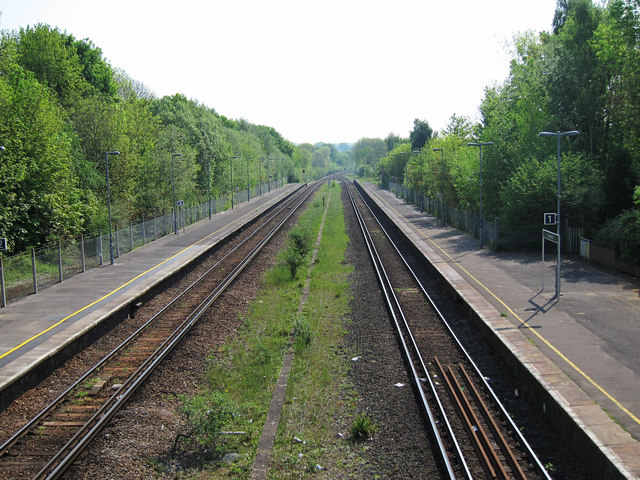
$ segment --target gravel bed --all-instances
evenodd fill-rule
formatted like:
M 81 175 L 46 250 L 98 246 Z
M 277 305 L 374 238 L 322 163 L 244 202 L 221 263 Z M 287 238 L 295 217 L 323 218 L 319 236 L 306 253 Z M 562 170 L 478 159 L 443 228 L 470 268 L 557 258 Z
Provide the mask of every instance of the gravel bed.
M 255 296 L 264 271 L 274 263 L 276 254 L 285 243 L 281 233 L 234 283 L 144 387 L 136 393 L 132 402 L 119 413 L 65 478 L 72 479 L 149 478 L 176 478 L 176 472 L 188 465 L 189 459 L 175 457 L 172 471 L 158 469 L 158 460 L 166 464 L 176 437 L 186 429 L 177 410 L 180 404 L 177 395 L 196 393 L 203 380 L 211 353 L 235 332 L 248 305 Z M 361 357 L 352 363 L 348 379 L 357 391 L 359 411 L 368 415 L 376 426 L 375 434 L 358 453 L 363 460 L 349 466 L 347 472 L 333 471 L 338 478 L 440 479 L 438 467 L 430 460 L 431 443 L 420 417 L 413 392 L 386 309 L 380 298 L 378 286 L 358 227 L 350 207 L 346 205 L 345 212 L 350 244 L 345 261 L 355 266 L 351 289 L 351 316 L 346 323 L 345 350 Z M 455 318 L 454 325 L 492 383 L 545 462 L 552 463 L 556 471 L 553 478 L 589 478 L 553 428 L 525 399 L 513 396 L 518 379 L 503 377 L 504 366 L 464 319 L 461 309 L 442 294 L 435 293 L 443 312 Z M 109 349 L 117 345 L 144 320 L 144 309 L 157 310 L 173 289 L 141 308 L 135 318 L 122 323 L 106 336 L 65 364 L 37 387 L 26 393 L 0 414 L 0 441 L 38 412 L 90 364 L 97 362 Z

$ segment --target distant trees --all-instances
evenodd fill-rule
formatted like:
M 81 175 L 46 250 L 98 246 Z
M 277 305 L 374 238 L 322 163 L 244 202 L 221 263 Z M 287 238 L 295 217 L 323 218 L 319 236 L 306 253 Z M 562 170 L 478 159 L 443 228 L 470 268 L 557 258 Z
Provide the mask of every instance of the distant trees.
M 518 34 L 513 41 L 514 53 L 508 77 L 503 83 L 487 88 L 480 107 L 481 121 L 477 124 L 454 114 L 442 132 L 434 134 L 426 121 L 416 119 L 408 142 L 398 143 L 395 138 L 385 140 L 389 155 L 378 161 L 377 171 L 382 184 L 395 175 L 395 168 L 406 166 L 400 179 L 408 186 L 433 197 L 444 192 L 445 203 L 473 210 L 478 208 L 478 153 L 466 146 L 469 141 L 492 141 L 493 145 L 483 150 L 483 209 L 487 218 L 499 217 L 503 246 L 513 248 L 538 247 L 542 213 L 555 210 L 556 194 L 557 142 L 537 137 L 540 131 L 579 130 L 581 135 L 562 139 L 562 181 L 563 223 L 583 228 L 583 234 L 604 243 L 629 261 L 640 261 L 640 257 L 632 252 L 640 252 L 640 227 L 634 193 L 640 191 L 640 13 L 637 0 L 610 0 L 604 8 L 589 0 L 563 0 L 558 2 L 552 32 Z M 370 152 L 356 143 L 355 156 L 362 165 Z M 421 148 L 420 155 L 408 155 L 415 148 Z M 444 156 L 432 148 L 443 148 Z
M 290 181 L 301 181 L 303 169 L 307 180 L 333 169 L 345 169 L 350 161 L 349 153 L 332 146 L 306 151 L 290 143 L 271 127 L 251 124 L 243 120 L 231 120 L 204 106 L 179 94 L 158 99 L 143 84 L 112 68 L 103 58 L 101 50 L 88 40 L 79 40 L 55 28 L 43 24 L 0 35 L 0 142 L 6 149 L 0 156 L 0 237 L 7 237 L 11 253 L 58 239 L 66 239 L 81 233 L 95 234 L 107 225 L 105 165 L 105 151 L 117 150 L 121 155 L 109 157 L 110 189 L 113 221 L 122 224 L 158 213 L 170 213 L 172 182 L 171 169 L 172 153 L 183 154 L 174 158 L 176 195 L 187 203 L 203 201 L 209 188 L 213 196 L 226 196 L 236 188 L 244 189 L 272 179 L 285 177 Z M 241 157 L 235 161 L 232 184 L 230 156 Z M 312 166 L 313 153 L 317 150 L 319 160 Z

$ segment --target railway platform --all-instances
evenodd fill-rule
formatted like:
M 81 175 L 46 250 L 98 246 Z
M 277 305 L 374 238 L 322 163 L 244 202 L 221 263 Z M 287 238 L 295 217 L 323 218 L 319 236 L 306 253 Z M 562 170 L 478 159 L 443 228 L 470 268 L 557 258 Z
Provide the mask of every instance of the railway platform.
M 640 280 L 611 272 L 576 257 L 562 258 L 561 296 L 556 299 L 554 281 L 555 261 L 542 263 L 541 254 L 497 252 L 481 247 L 479 241 L 448 226 L 441 226 L 439 220 L 396 197 L 393 193 L 366 182 L 360 184 L 431 263 L 438 274 L 448 282 L 452 291 L 469 306 L 470 315 L 522 380 L 523 390 L 513 395 L 532 395 L 541 415 L 548 415 L 561 432 L 585 460 L 589 469 L 596 469 L 594 478 L 640 478 L 640 381 Z M 541 289 L 543 274 L 545 289 Z
M 54 367 L 70 356 L 76 345 L 91 342 L 91 333 L 101 328 L 106 328 L 105 323 L 125 318 L 134 312 L 136 303 L 142 297 L 229 234 L 250 221 L 298 188 L 299 184 L 289 184 L 238 205 L 235 209 L 223 211 L 188 227 L 178 235 L 170 234 L 117 258 L 114 265 L 106 264 L 71 277 L 63 282 L 41 289 L 39 293 L 21 298 L 0 309 L 0 411 L 7 407 L 21 392 L 38 383 L 42 372 Z

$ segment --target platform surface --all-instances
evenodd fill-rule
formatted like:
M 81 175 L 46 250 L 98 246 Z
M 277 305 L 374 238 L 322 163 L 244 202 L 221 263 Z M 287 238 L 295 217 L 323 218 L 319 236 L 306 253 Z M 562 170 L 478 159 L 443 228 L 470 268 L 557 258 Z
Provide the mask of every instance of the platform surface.
M 64 281 L 42 289 L 37 293 L 16 300 L 0 310 L 0 393 L 14 380 L 54 354 L 66 345 L 99 323 L 112 312 L 133 299 L 179 269 L 243 224 L 248 222 L 297 188 L 299 184 L 289 184 L 239 204 L 234 209 L 223 211 L 187 227 L 177 235 L 170 234 L 115 259 L 115 265 L 107 264 L 75 275 Z
M 449 226 L 440 226 L 440 220 L 371 183 L 361 183 L 375 201 L 398 222 L 403 223 L 410 238 L 451 282 L 465 285 L 457 288 L 470 288 L 469 298 L 478 298 L 477 305 L 489 303 L 495 311 L 485 313 L 494 322 L 505 321 L 499 333 L 517 346 L 520 338 L 526 339 L 522 350 L 527 352 L 521 362 L 539 365 L 538 370 L 561 403 L 565 404 L 605 449 L 610 449 L 633 478 L 640 478 L 640 444 L 636 441 L 640 436 L 640 281 L 630 276 L 615 273 L 576 257 L 563 257 L 561 264 L 561 296 L 555 298 L 555 281 L 556 257 L 548 258 L 543 271 L 541 253 L 525 253 L 495 252 L 487 248 L 480 248 L 479 241 Z M 541 354 L 565 374 L 560 376 L 557 369 L 545 367 L 537 358 Z M 566 375 L 578 389 L 569 388 L 562 379 Z M 543 274 L 545 290 L 541 290 Z

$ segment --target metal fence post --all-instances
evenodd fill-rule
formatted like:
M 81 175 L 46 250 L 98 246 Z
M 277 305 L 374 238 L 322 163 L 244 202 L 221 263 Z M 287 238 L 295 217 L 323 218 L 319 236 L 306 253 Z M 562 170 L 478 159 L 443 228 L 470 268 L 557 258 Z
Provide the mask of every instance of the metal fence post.
M 145 225 L 144 216 L 142 219 L 142 231 L 143 241 L 143 245 L 146 245 L 146 236 Z
M 130 221 L 129 229 L 130 243 L 130 251 L 133 251 L 133 235 L 132 226 L 132 222 Z
M 119 235 L 118 225 L 116 223 L 115 228 L 116 246 L 116 256 L 118 257 L 120 256 L 120 252 Z
M 36 260 L 35 252 L 35 248 L 31 248 L 32 264 L 32 269 L 33 281 L 34 289 L 33 293 L 36 294 L 38 293 L 37 281 Z
M 80 238 L 81 256 L 81 262 L 82 270 L 83 274 L 86 270 L 85 267 L 85 257 L 84 240 L 83 235 L 82 233 Z
M 157 240 L 157 217 L 154 211 L 154 240 Z
M 62 259 L 61 246 L 61 242 L 62 241 L 58 240 L 58 257 L 59 275 L 59 279 L 60 283 L 63 282 L 63 274 Z
M 3 259 L 4 258 L 0 257 L 0 284 L 2 307 L 6 307 L 6 295 L 5 291 L 4 272 Z

